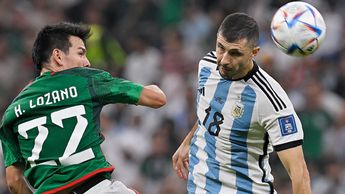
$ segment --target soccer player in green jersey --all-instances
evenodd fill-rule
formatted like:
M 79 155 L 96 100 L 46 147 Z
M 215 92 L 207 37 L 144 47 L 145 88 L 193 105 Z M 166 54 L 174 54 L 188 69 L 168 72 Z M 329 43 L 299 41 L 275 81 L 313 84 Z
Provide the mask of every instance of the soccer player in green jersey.
M 33 193 L 98 193 L 135 194 L 136 192 L 128 188 L 118 181 L 112 180 L 110 176 L 114 168 L 106 160 L 100 148 L 100 144 L 103 140 L 100 131 L 99 123 L 100 111 L 104 105 L 112 103 L 121 103 L 141 105 L 158 109 L 166 103 L 166 96 L 157 85 L 144 86 L 123 79 L 115 78 L 105 71 L 89 68 L 90 64 L 86 56 L 85 40 L 90 36 L 90 31 L 87 26 L 69 23 L 61 23 L 44 27 L 38 34 L 33 47 L 32 59 L 42 73 L 18 95 L 4 113 L 1 125 L 0 134 L 4 155 L 6 170 L 6 177 L 9 188 L 12 193 L 32 193 L 26 183 L 27 181 L 33 189 Z

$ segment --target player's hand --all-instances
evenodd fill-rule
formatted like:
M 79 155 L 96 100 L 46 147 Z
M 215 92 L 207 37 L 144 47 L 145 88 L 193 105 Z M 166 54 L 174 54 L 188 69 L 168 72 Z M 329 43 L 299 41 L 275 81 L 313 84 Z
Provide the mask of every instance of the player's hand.
M 189 159 L 189 145 L 181 144 L 174 154 L 172 158 L 172 161 L 174 169 L 177 175 L 182 179 L 186 180 L 188 175 Z

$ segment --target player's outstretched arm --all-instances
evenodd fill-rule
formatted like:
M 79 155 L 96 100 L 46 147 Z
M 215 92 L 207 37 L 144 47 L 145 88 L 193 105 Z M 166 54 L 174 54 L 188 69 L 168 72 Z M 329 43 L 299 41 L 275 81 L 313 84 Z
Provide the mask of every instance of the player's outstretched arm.
M 154 85 L 147 85 L 149 86 L 144 86 L 144 87 L 141 93 L 139 100 L 137 104 L 139 105 L 146 106 L 153 108 L 159 108 L 164 105 L 166 104 L 166 97 L 164 93 L 158 86 Z
M 278 155 L 289 175 L 292 182 L 292 186 L 293 192 L 295 194 L 311 194 L 310 179 L 309 174 L 304 157 L 303 153 L 302 146 L 298 146 L 296 147 L 284 150 L 278 152 Z
M 9 189 L 12 194 L 32 194 L 32 192 L 27 185 L 24 179 L 23 175 L 23 171 L 21 167 L 19 165 L 15 164 L 15 165 L 8 166 L 6 169 L 6 178 L 7 184 Z
M 197 122 L 196 122 L 191 130 L 187 135 L 179 147 L 174 154 L 172 158 L 173 167 L 177 175 L 182 179 L 186 180 L 188 175 L 189 169 L 188 171 L 189 163 L 189 153 L 190 143 L 193 136 L 197 128 Z

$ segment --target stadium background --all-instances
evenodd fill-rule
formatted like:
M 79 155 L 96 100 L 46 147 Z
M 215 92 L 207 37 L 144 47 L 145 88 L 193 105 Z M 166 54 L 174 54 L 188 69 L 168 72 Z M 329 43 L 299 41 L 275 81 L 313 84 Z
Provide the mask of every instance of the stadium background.
M 225 14 L 237 11 L 244 11 L 255 17 L 259 24 L 261 33 L 260 41 L 261 51 L 256 59 L 263 68 L 277 79 L 288 93 L 303 123 L 305 132 L 304 150 L 310 172 L 314 194 L 339 194 L 345 191 L 345 73 L 345 17 L 345 0 L 309 1 L 323 14 L 327 27 L 327 35 L 322 47 L 312 56 L 304 58 L 292 58 L 281 53 L 273 44 L 269 34 L 270 20 L 278 7 L 287 2 L 280 0 L 243 0 L 239 1 L 221 0 L 53 0 L 0 0 L 0 114 L 24 86 L 37 75 L 31 60 L 31 49 L 34 38 L 39 29 L 45 25 L 62 21 L 82 22 L 92 24 L 93 35 L 88 43 L 89 60 L 94 67 L 106 69 L 114 75 L 145 84 L 157 83 L 167 93 L 168 104 L 159 110 L 151 111 L 146 108 L 122 105 L 114 105 L 105 107 L 102 113 L 102 125 L 106 139 L 103 147 L 109 161 L 116 166 L 115 177 L 146 194 L 185 194 L 186 183 L 178 179 L 172 170 L 171 156 L 192 125 L 195 119 L 195 110 L 196 72 L 198 60 L 207 52 L 214 49 L 217 28 Z M 291 193 L 289 179 L 275 154 L 271 158 L 275 179 L 275 187 L 280 194 Z M 8 193 L 5 183 L 4 168 L 0 170 L 0 194 Z

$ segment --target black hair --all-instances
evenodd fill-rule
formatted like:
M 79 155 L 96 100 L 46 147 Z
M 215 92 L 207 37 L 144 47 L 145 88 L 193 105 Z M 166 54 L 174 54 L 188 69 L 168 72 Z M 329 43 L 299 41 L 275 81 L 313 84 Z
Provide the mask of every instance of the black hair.
M 234 13 L 225 17 L 218 30 L 218 34 L 219 33 L 229 42 L 234 42 L 241 39 L 247 39 L 248 43 L 252 44 L 252 46 L 257 46 L 259 37 L 259 31 L 257 23 L 253 18 L 248 15 L 244 13 Z
M 84 43 L 90 36 L 90 27 L 80 24 L 64 22 L 57 24 L 53 25 L 48 25 L 41 29 L 42 30 L 38 33 L 32 49 L 32 59 L 38 70 L 41 70 L 43 64 L 49 62 L 52 51 L 56 48 L 68 54 L 69 49 L 72 45 L 69 41 L 69 36 L 76 36 L 80 38 Z

